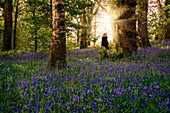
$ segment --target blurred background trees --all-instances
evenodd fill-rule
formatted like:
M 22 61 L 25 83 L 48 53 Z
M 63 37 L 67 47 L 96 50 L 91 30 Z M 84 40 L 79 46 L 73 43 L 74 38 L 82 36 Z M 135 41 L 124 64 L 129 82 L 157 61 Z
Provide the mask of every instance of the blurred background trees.
M 52 0 L 14 0 L 11 2 L 9 7 L 5 6 L 9 1 L 7 0 L 1 0 L 0 3 L 0 49 L 4 51 L 14 50 L 27 51 L 49 51 L 50 47 L 50 42 L 52 38 L 52 5 L 51 7 Z M 100 41 L 100 37 L 98 41 L 97 39 L 106 31 L 107 33 L 107 26 L 111 26 L 112 30 L 110 34 L 111 34 L 113 42 L 120 45 L 119 39 L 122 32 L 125 31 L 124 27 L 120 27 L 119 23 L 123 23 L 126 18 L 126 13 L 129 7 L 127 3 L 130 0 L 104 0 L 65 0 L 65 14 L 66 36 L 66 47 L 67 51 L 71 51 L 76 48 L 86 48 L 91 45 L 98 44 Z M 136 5 L 130 10 L 135 14 L 129 18 L 133 18 L 136 25 L 136 29 L 134 26 L 135 33 L 134 30 L 129 37 L 138 36 L 137 40 L 138 46 L 145 47 L 150 47 L 150 41 L 155 39 L 159 41 L 169 40 L 169 31 L 170 27 L 169 12 L 170 5 L 169 4 L 169 0 L 134 0 Z M 100 23 L 99 20 L 107 21 L 106 18 L 110 18 L 111 21 L 107 24 Z M 107 17 L 103 16 L 105 12 L 109 16 Z M 7 18 L 7 14 L 12 16 Z M 6 23 L 10 24 L 10 28 Z M 8 7 L 10 11 L 8 13 Z M 89 43 L 93 41 L 95 43 Z M 6 34 L 7 30 L 9 33 Z M 11 36 L 10 33 L 13 33 Z

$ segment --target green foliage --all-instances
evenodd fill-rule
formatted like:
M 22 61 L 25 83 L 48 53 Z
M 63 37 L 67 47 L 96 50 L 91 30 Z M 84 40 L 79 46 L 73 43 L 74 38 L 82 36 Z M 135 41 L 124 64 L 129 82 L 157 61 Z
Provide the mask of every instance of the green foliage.
M 111 48 L 109 51 L 108 49 L 108 55 L 109 59 L 122 58 L 123 56 L 123 50 L 120 46 L 118 49 L 118 52 L 115 48 Z
M 107 58 L 111 60 L 118 59 L 122 58 L 123 56 L 123 50 L 120 46 L 118 49 L 118 51 L 113 47 L 108 50 L 104 47 L 102 45 L 101 47 L 97 49 L 100 56 L 99 59 Z
M 95 44 L 99 38 L 99 37 L 100 36 L 96 37 L 93 35 L 91 35 L 91 41 Z
M 79 20 L 80 20 L 80 15 L 82 15 L 84 11 L 83 10 L 83 9 L 87 9 L 85 11 L 85 15 L 86 17 L 90 17 L 95 16 L 90 12 L 87 11 L 90 10 L 94 9 L 94 7 L 96 3 L 95 1 L 90 1 L 92 0 L 88 1 L 74 0 L 69 1 L 71 0 L 65 0 L 65 10 L 66 14 L 65 12 L 66 17 L 65 15 L 66 25 L 66 29 L 67 37 L 73 36 L 72 35 L 73 30 L 74 32 L 78 32 L 80 30 L 84 28 L 88 29 L 88 27 L 84 26 L 82 26 Z M 77 21 L 72 21 L 75 20 Z M 87 20 L 88 22 L 88 19 Z
M 5 0 L 1 0 L 0 3 L 0 8 L 4 8 L 5 2 Z
M 168 14 L 169 16 L 170 14 L 170 5 L 166 6 L 164 5 L 161 10 L 161 12 L 158 11 L 156 12 L 151 9 L 152 12 L 155 12 L 151 14 L 153 15 L 150 15 L 151 20 L 148 21 L 148 31 L 149 37 L 150 39 L 154 39 L 160 41 L 164 40 L 164 32 L 166 32 L 166 30 L 165 26 L 169 24 L 170 22 L 169 18 L 165 17 L 168 15 L 165 15 L 165 11 L 169 9 Z
M 108 57 L 107 49 L 105 47 L 101 46 L 98 51 L 98 52 L 100 55 L 101 60 L 103 58 Z
M 66 45 L 66 50 L 67 52 L 71 52 L 77 47 L 74 41 L 69 39 L 70 38 L 67 38 Z
M 32 51 L 34 48 L 34 40 L 36 36 L 38 43 L 39 46 L 37 47 L 41 49 L 49 48 L 49 44 L 51 39 L 50 37 L 52 36 L 51 33 L 51 25 L 52 27 L 51 20 L 51 7 L 48 2 L 49 1 L 42 0 L 44 1 L 36 1 L 36 2 L 31 0 L 27 0 L 26 2 L 25 0 L 25 12 L 23 17 L 24 18 L 20 19 L 26 23 L 26 28 L 28 29 L 24 29 L 29 33 L 28 39 L 29 43 L 29 49 L 30 47 Z
M 4 52 L 0 51 L 0 56 L 8 56 L 12 58 L 14 58 L 20 55 L 21 55 L 21 51 L 17 51 L 11 50 L 10 51 L 6 51 Z
M 4 22 L 0 20 L 0 49 L 2 46 L 3 40 L 4 28 Z

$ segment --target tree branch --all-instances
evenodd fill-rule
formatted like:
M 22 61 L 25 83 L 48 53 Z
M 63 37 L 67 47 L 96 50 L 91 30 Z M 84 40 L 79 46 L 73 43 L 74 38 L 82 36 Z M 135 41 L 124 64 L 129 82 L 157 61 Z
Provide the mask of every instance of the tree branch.
M 96 0 L 95 0 L 102 9 L 109 15 L 110 15 L 110 12 L 106 11 L 108 10 L 100 4 L 100 1 Z

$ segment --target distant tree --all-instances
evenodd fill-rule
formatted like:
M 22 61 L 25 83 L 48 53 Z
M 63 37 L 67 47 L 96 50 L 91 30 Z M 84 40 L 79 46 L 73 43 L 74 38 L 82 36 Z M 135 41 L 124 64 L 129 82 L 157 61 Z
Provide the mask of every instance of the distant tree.
M 90 41 L 92 37 L 92 32 L 91 34 L 92 28 L 92 21 L 95 15 L 98 13 L 99 9 L 99 5 L 96 5 L 96 2 L 94 2 L 90 1 L 89 3 L 89 7 L 86 8 L 87 16 L 87 23 L 86 21 L 87 25 L 87 45 L 89 46 L 90 45 Z M 100 1 L 102 0 L 97 0 Z
M 14 28 L 13 40 L 11 41 L 13 41 L 12 44 L 12 49 L 14 49 L 15 51 L 16 47 L 16 38 L 17 24 L 18 14 L 18 10 L 19 0 L 15 0 L 16 4 L 15 7 L 16 7 L 15 11 L 15 15 Z
M 147 21 L 148 7 L 148 0 L 138 0 L 138 8 L 139 6 L 138 11 L 138 31 L 141 42 L 141 46 L 144 47 L 151 47 L 148 37 Z
M 157 2 L 157 6 L 159 14 L 158 17 L 158 23 L 156 24 L 158 24 L 156 28 L 156 32 L 155 35 L 156 33 L 155 37 L 156 35 L 155 39 L 161 41 L 165 40 L 166 30 L 167 32 L 166 26 L 167 22 L 166 21 L 166 16 L 165 11 L 162 5 L 160 0 L 155 1 Z
M 38 49 L 39 48 L 41 48 L 40 44 L 41 44 L 43 48 L 49 45 L 49 40 L 51 40 L 51 33 L 52 29 L 51 28 L 51 5 L 49 0 L 48 1 L 46 0 L 26 0 L 28 1 L 24 1 L 25 13 L 22 19 L 24 20 L 24 22 L 27 26 L 27 31 L 29 32 L 30 36 L 28 37 L 29 43 L 29 45 L 34 45 L 32 49 L 34 49 L 35 53 Z
M 57 69 L 65 68 L 66 66 L 66 38 L 65 33 L 66 35 L 65 26 L 65 17 L 64 4 L 64 0 L 52 0 L 52 13 L 53 11 L 52 20 L 52 34 L 51 47 L 49 60 L 48 64 L 49 68 L 59 68 Z
M 12 49 L 12 44 L 11 46 L 12 38 L 12 0 L 5 0 L 4 12 L 5 24 L 4 35 L 3 40 L 3 44 L 2 51 L 8 51 Z
M 81 0 L 83 4 L 82 5 L 82 12 L 83 12 L 81 16 L 80 15 L 80 20 L 81 24 L 83 27 L 81 31 L 81 39 L 80 46 L 81 50 L 82 48 L 86 48 L 89 44 L 90 45 L 91 34 L 92 26 L 92 21 L 94 16 L 98 13 L 99 7 L 95 5 L 96 3 L 96 1 L 92 2 L 94 1 L 89 1 Z M 99 1 L 101 0 L 97 0 Z

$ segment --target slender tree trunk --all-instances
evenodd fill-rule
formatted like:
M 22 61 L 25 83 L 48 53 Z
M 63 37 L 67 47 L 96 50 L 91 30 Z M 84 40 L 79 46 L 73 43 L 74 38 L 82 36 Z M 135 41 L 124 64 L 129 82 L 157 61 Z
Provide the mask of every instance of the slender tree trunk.
M 77 46 L 79 46 L 80 33 L 80 31 L 81 30 L 77 29 Z
M 160 2 L 160 0 L 157 0 L 157 4 L 159 12 L 161 12 L 162 8 L 162 6 Z
M 51 12 L 50 13 L 51 13 L 51 21 L 52 21 L 52 19 L 53 17 L 52 17 L 52 0 L 50 0 L 50 9 L 51 9 Z M 51 24 L 51 28 L 52 28 L 52 24 Z M 53 23 L 51 22 L 51 23 Z
M 166 26 L 165 39 L 166 40 L 170 40 L 170 24 L 169 22 Z M 165 12 L 166 16 L 166 19 L 169 19 L 170 17 L 169 9 L 168 8 Z M 165 0 L 165 4 L 166 6 L 170 5 L 170 0 Z
M 18 8 L 19 0 L 14 0 L 18 3 L 16 3 L 16 7 L 15 18 L 14 29 L 13 42 L 13 48 L 15 51 L 16 47 L 16 36 L 17 24 L 18 12 Z
M 95 38 L 97 37 L 97 17 L 96 16 L 98 15 L 95 15 L 95 19 L 94 26 Z
M 87 16 L 87 22 L 86 22 L 88 27 L 87 32 L 87 38 L 88 36 L 87 42 L 90 47 L 90 43 L 92 35 L 91 36 L 92 32 L 91 34 L 92 28 L 92 21 L 94 17 L 98 12 L 99 10 L 99 6 L 97 6 L 97 7 L 94 11 L 94 6 L 93 8 L 89 8 L 88 11 L 89 14 L 92 14 L 89 16 Z M 101 0 L 99 0 L 99 1 L 100 1 Z M 96 17 L 95 18 L 96 20 Z
M 35 24 L 34 24 L 35 28 L 34 26 L 34 36 L 35 34 L 34 41 L 34 52 L 36 52 L 38 47 L 37 42 L 38 42 L 37 39 L 37 28 Z M 33 13 L 34 23 L 36 23 L 35 20 L 36 22 L 35 8 L 34 11 L 31 13 Z
M 88 39 L 87 40 L 88 46 L 90 46 L 91 34 L 92 24 L 91 26 L 92 20 L 92 18 L 90 16 L 87 23 L 88 28 L 87 31 L 87 35 Z
M 114 22 L 116 18 L 115 17 L 115 13 L 114 12 L 116 7 L 115 6 L 116 3 L 112 2 L 111 2 L 110 6 L 110 10 L 111 22 L 111 26 L 113 39 L 113 43 L 119 44 L 118 43 L 119 40 L 118 39 L 116 27 L 116 23 Z
M 66 68 L 66 38 L 65 33 L 66 35 L 65 26 L 65 17 L 64 4 L 64 0 L 52 0 L 52 27 L 53 25 L 52 30 L 52 35 L 51 46 L 50 55 L 48 63 L 49 68 L 53 69 L 52 68 L 54 67 L 58 69 Z
M 139 9 L 138 14 L 139 14 L 138 19 L 138 32 L 141 39 L 141 46 L 144 47 L 151 47 L 148 37 L 147 21 L 148 6 L 148 0 L 139 0 L 138 5 L 139 5 Z
M 86 35 L 86 28 L 83 28 L 81 31 L 81 36 L 80 49 L 85 48 L 87 48 Z M 85 11 L 83 8 L 83 14 L 82 14 L 80 19 L 81 23 L 82 26 L 86 26 L 86 19 L 85 15 Z
M 2 51 L 8 51 L 12 49 L 12 44 L 11 46 L 12 38 L 12 0 L 5 0 L 4 16 L 5 18 L 5 26 L 4 33 L 3 44 Z

